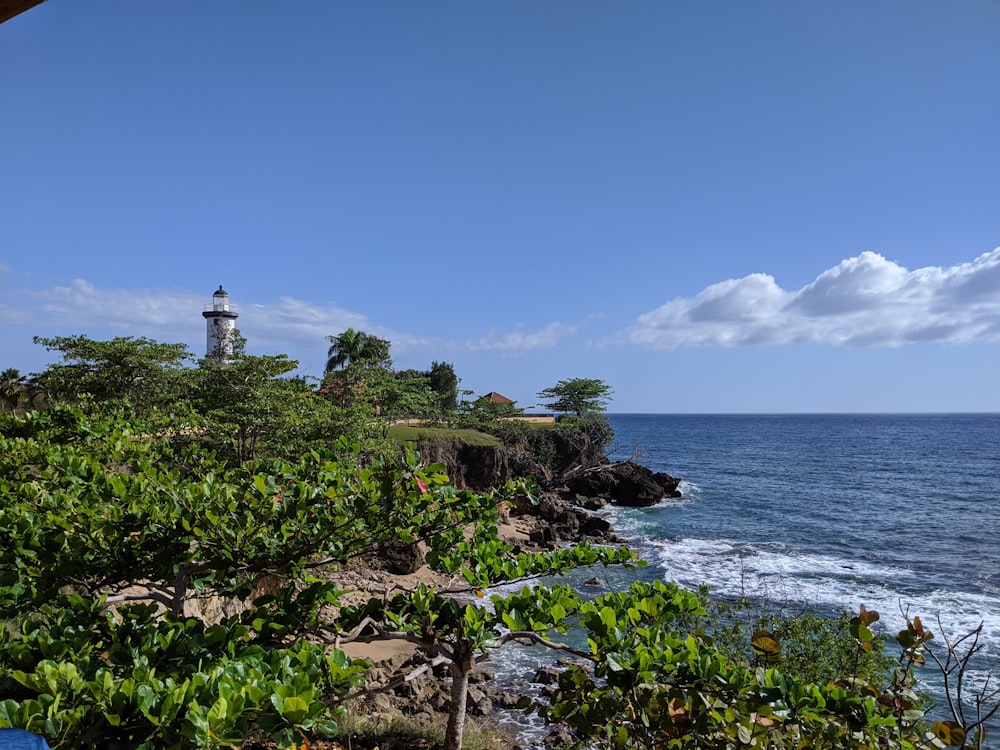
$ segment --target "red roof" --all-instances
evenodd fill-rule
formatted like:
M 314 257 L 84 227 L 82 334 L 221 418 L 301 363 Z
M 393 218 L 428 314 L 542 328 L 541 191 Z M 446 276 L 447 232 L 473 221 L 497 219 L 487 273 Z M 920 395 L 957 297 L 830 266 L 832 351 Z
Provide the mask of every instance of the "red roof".
M 0 23 L 4 22 L 25 11 L 41 3 L 44 0 L 0 0 Z
M 506 403 L 513 404 L 514 401 L 497 392 L 493 391 L 482 398 L 488 399 L 490 403 Z

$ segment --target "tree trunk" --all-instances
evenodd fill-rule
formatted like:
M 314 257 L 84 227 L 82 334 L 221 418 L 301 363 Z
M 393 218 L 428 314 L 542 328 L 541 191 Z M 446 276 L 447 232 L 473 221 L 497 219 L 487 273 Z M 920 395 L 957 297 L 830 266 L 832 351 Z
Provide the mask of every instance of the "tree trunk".
M 473 666 L 471 658 L 466 657 L 458 659 L 450 665 L 452 676 L 449 713 L 443 750 L 461 750 L 463 740 L 468 690 L 469 676 Z

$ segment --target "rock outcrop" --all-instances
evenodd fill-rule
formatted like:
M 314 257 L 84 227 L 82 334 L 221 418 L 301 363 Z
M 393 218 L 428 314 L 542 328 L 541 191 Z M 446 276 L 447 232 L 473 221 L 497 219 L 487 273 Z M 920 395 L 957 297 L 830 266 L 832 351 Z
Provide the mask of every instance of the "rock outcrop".
M 368 686 L 383 690 L 376 698 L 375 708 L 382 711 L 395 709 L 405 714 L 425 718 L 429 724 L 435 714 L 448 713 L 450 701 L 450 677 L 447 667 L 442 665 L 410 679 L 405 678 L 420 670 L 426 661 L 419 657 L 398 657 L 373 666 L 368 673 Z M 493 672 L 488 669 L 479 668 L 470 674 L 467 713 L 473 716 L 489 716 L 495 709 L 513 708 L 520 699 L 518 695 L 495 685 Z
M 423 442 L 417 447 L 422 461 L 427 464 L 436 463 L 443 464 L 451 482 L 458 489 L 469 489 L 480 491 L 499 486 L 518 475 L 511 466 L 510 451 L 504 446 L 489 446 L 469 445 L 457 440 L 442 440 L 436 439 Z
M 520 516 L 528 528 L 529 539 L 533 548 L 549 548 L 566 543 L 587 540 L 605 543 L 613 543 L 619 541 L 615 536 L 609 522 L 557 492 L 543 492 L 532 502 L 527 498 L 521 498 L 511 512 L 512 516 Z
M 593 513 L 608 503 L 634 507 L 652 506 L 666 498 L 679 496 L 679 479 L 664 473 L 656 472 L 630 461 L 609 463 L 598 445 L 591 441 L 585 433 L 546 431 L 522 436 L 499 447 L 467 445 L 458 441 L 429 441 L 418 446 L 422 459 L 428 463 L 442 463 L 455 487 L 484 491 L 518 477 L 533 476 L 545 490 L 533 499 L 521 498 L 510 512 L 527 526 L 531 546 L 537 549 L 583 540 L 618 543 L 609 522 Z
M 566 489 L 576 497 L 582 498 L 580 504 L 587 505 L 594 498 L 599 498 L 611 503 L 631 507 L 646 507 L 657 504 L 665 498 L 681 496 L 678 487 L 681 480 L 661 472 L 654 472 L 643 466 L 627 461 L 595 467 L 584 471 L 565 481 Z
M 531 444 L 529 437 L 498 447 L 471 446 L 457 441 L 429 441 L 418 448 L 425 463 L 443 463 L 452 482 L 457 488 L 484 491 L 515 478 L 531 475 L 544 489 L 534 497 L 521 497 L 506 511 L 505 526 L 519 529 L 518 547 L 543 549 L 585 540 L 601 543 L 620 543 L 608 521 L 594 512 L 610 503 L 643 508 L 680 495 L 678 479 L 664 473 L 654 472 L 631 461 L 608 463 L 601 449 L 583 436 L 553 431 L 542 434 L 543 445 Z M 413 670 L 425 660 L 417 654 L 376 664 L 369 674 L 372 683 L 386 687 L 369 708 L 377 712 L 396 711 L 427 719 L 448 709 L 449 699 L 447 673 L 443 666 L 417 679 L 401 681 L 398 676 Z M 490 672 L 477 670 L 470 681 L 468 711 L 472 715 L 486 715 L 514 707 L 522 694 L 544 695 L 553 690 L 559 667 L 541 669 L 529 685 L 496 686 Z M 380 551 L 384 569 L 393 573 L 411 572 L 423 562 L 422 549 L 418 547 Z M 546 743 L 556 745 L 567 740 L 567 736 L 553 735 Z M 371 583 L 358 579 L 359 589 Z
M 657 504 L 666 498 L 681 496 L 678 488 L 680 480 L 664 473 L 654 472 L 632 462 L 618 462 L 592 467 L 543 492 L 533 500 L 521 497 L 511 512 L 522 519 L 529 529 L 529 538 L 533 547 L 543 548 L 585 540 L 601 543 L 620 543 L 608 521 L 593 512 L 610 503 L 633 507 L 646 507 Z
M 458 440 L 431 439 L 419 443 L 418 450 L 424 462 L 443 464 L 450 479 L 456 488 L 483 491 L 499 486 L 508 480 L 530 476 L 543 486 L 558 482 L 564 477 L 586 468 L 606 461 L 603 451 L 603 442 L 595 439 L 586 431 L 567 429 L 518 431 L 502 438 L 503 444 L 499 446 L 470 445 Z

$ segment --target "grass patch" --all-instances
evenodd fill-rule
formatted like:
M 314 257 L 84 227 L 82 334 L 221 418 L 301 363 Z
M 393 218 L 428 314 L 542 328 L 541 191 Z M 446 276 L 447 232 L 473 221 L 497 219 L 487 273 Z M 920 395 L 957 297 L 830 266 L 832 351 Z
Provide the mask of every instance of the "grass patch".
M 500 447 L 503 443 L 498 437 L 475 430 L 399 425 L 394 425 L 389 428 L 389 435 L 392 440 L 400 444 L 408 442 L 418 443 L 422 441 L 441 440 L 456 440 L 468 445 L 492 447 Z

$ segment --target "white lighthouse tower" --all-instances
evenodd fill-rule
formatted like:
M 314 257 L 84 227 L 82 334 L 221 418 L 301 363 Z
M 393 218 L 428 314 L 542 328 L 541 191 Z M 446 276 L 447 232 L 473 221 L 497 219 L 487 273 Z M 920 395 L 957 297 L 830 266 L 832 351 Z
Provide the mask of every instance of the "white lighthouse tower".
M 233 356 L 235 321 L 238 316 L 237 307 L 230 304 L 228 293 L 221 286 L 214 292 L 212 305 L 206 306 L 202 314 L 206 321 L 207 326 L 206 337 L 206 357 L 213 357 L 220 361 L 226 361 Z

